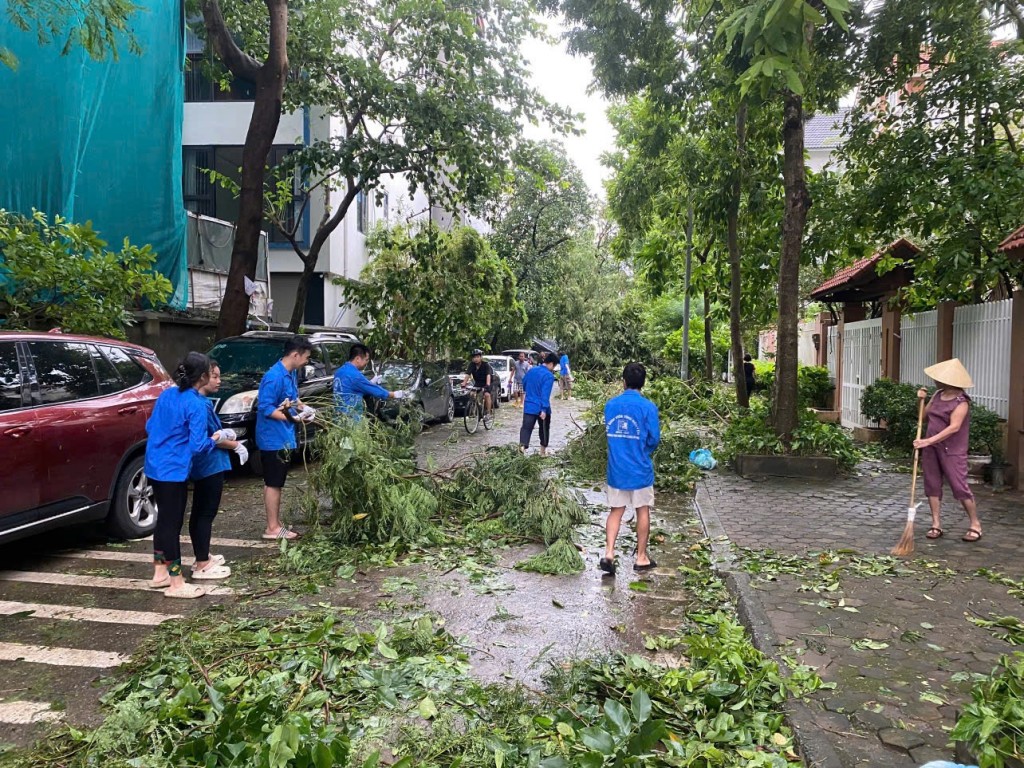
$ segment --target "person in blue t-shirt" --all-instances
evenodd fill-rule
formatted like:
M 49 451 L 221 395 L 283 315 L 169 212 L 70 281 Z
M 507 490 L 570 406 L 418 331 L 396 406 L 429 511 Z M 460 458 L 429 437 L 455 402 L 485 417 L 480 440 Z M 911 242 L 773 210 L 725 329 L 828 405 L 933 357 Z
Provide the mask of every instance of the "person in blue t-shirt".
M 607 490 L 610 513 L 606 522 L 606 543 L 605 552 L 599 563 L 600 569 L 614 576 L 616 569 L 614 554 L 615 542 L 626 506 L 631 506 L 635 510 L 637 526 L 637 554 L 633 570 L 644 571 L 657 567 L 647 552 L 650 527 L 650 509 L 654 502 L 654 468 L 652 456 L 660 441 L 659 413 L 657 407 L 640 393 L 646 380 L 646 370 L 641 363 L 628 363 L 623 370 L 624 392 L 607 403 L 605 409 L 605 422 L 608 445 Z
M 553 371 L 558 362 L 557 356 L 549 352 L 541 365 L 531 368 L 525 375 L 523 381 L 524 398 L 522 426 L 520 432 L 519 448 L 523 454 L 528 449 L 534 428 L 539 423 L 540 455 L 545 456 L 549 444 L 552 412 L 550 399 L 554 383 Z
M 208 401 L 197 391 L 208 382 L 210 366 L 206 355 L 191 351 L 176 368 L 173 376 L 176 386 L 161 393 L 146 424 L 147 440 L 144 470 L 151 483 L 159 512 L 154 532 L 154 574 L 149 586 L 155 589 L 166 589 L 165 596 L 176 598 L 200 598 L 205 592 L 200 586 L 186 583 L 182 573 L 180 543 L 180 535 L 186 509 L 188 493 L 188 481 L 195 457 L 206 456 L 219 449 L 237 450 L 240 445 L 220 432 L 210 433 L 208 426 Z
M 571 392 L 573 380 L 568 353 L 563 353 L 558 361 L 559 367 L 559 383 L 562 399 L 571 399 Z
M 255 437 L 264 472 L 264 496 L 266 516 L 266 527 L 262 539 L 297 539 L 299 534 L 280 524 L 280 512 L 282 490 L 285 485 L 291 459 L 291 451 L 297 447 L 295 429 L 296 422 L 310 420 L 316 413 L 300 401 L 298 391 L 297 371 L 307 364 L 313 347 L 307 336 L 295 335 L 284 344 L 283 356 L 262 378 L 258 392 L 256 432 Z
M 193 483 L 192 507 L 189 519 L 189 532 L 195 555 L 195 561 L 192 567 L 192 579 L 197 580 L 212 580 L 228 578 L 232 570 L 226 565 L 224 556 L 210 554 L 213 521 L 219 509 L 223 489 L 225 473 L 232 468 L 227 444 L 218 444 L 218 450 L 194 455 L 190 477 Z M 244 465 L 248 459 L 248 449 L 238 441 L 234 430 L 224 428 L 215 412 L 213 402 L 208 398 L 218 392 L 221 384 L 220 368 L 215 360 L 211 359 L 208 381 L 199 387 L 198 392 L 206 399 L 207 411 L 207 432 L 212 435 L 219 433 L 227 440 L 236 442 L 234 452 L 238 455 L 240 465 Z
M 333 382 L 333 390 L 337 413 L 350 417 L 354 421 L 361 421 L 364 411 L 364 396 L 369 396 L 384 400 L 391 398 L 402 399 L 408 395 L 403 389 L 390 392 L 373 381 L 368 380 L 362 371 L 370 361 L 371 355 L 369 348 L 362 344 L 352 344 L 349 353 L 349 361 L 335 372 Z

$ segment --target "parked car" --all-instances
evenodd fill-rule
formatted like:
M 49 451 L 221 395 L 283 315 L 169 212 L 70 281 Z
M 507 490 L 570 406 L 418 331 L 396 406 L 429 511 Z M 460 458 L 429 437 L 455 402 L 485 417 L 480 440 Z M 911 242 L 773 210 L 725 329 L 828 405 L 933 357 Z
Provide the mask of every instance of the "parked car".
M 151 350 L 122 341 L 61 333 L 0 332 L 0 454 L 4 479 L 0 502 L 0 542 L 6 542 L 64 525 L 103 519 L 112 534 L 125 539 L 148 536 L 155 527 L 157 508 L 144 469 L 146 422 L 160 393 L 172 384 L 169 376 Z
M 239 336 L 226 338 L 217 343 L 206 353 L 219 363 L 222 379 L 221 389 L 212 400 L 223 425 L 234 430 L 239 438 L 246 440 L 249 451 L 249 467 L 256 475 L 262 475 L 262 463 L 254 442 L 258 388 L 263 375 L 282 357 L 284 344 L 294 334 L 278 331 L 251 331 Z M 351 345 L 359 341 L 355 336 L 345 333 L 320 332 L 308 335 L 313 347 L 309 363 L 298 374 L 300 399 L 317 408 L 333 406 L 333 373 L 347 362 Z M 299 449 L 311 442 L 316 430 L 315 425 L 303 425 L 296 430 Z
M 455 397 L 443 364 L 435 362 L 392 360 L 381 365 L 378 374 L 381 380 L 381 385 L 390 391 L 403 390 L 410 394 L 410 399 L 403 402 L 411 402 L 420 409 L 423 421 L 439 420 L 447 423 L 452 421 L 455 415 Z M 393 399 L 384 401 L 373 398 L 369 409 L 379 417 L 390 422 L 400 417 L 401 403 Z
M 514 361 L 517 360 L 520 353 L 525 353 L 532 366 L 540 365 L 541 361 L 541 357 L 539 353 L 531 349 L 511 349 L 507 350 L 503 350 L 500 354 L 512 358 Z
M 448 377 L 451 383 L 455 400 L 455 415 L 463 415 L 471 393 L 463 384 L 468 373 L 469 367 L 469 362 L 460 358 L 447 362 Z M 495 375 L 492 379 L 492 402 L 495 409 L 499 407 L 501 401 L 502 385 Z
M 504 401 L 510 400 L 512 396 L 514 366 L 514 362 L 512 357 L 505 355 L 485 355 L 483 359 L 489 363 L 499 381 L 500 387 L 499 395 L 495 399 L 495 403 L 499 398 Z

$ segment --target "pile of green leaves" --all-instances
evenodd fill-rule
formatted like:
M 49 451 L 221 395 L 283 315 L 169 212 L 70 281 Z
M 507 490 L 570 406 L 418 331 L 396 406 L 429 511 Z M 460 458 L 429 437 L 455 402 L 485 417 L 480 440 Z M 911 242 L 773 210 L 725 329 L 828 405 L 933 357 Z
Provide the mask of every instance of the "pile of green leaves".
M 717 383 L 700 380 L 689 383 L 674 377 L 661 377 L 652 382 L 645 388 L 644 393 L 658 408 L 663 422 L 677 420 L 687 417 L 707 423 L 721 422 L 730 417 L 736 408 L 734 394 L 730 388 Z
M 975 684 L 971 692 L 971 702 L 964 707 L 950 737 L 955 740 L 965 742 L 978 761 L 979 768 L 1004 768 L 1012 760 L 1018 765 L 1024 758 L 1024 652 L 1019 651 L 1001 657 L 998 665 L 990 677 Z
M 861 398 L 861 412 L 870 419 L 887 425 L 882 437 L 882 443 L 896 454 L 911 455 L 916 434 L 919 409 L 918 387 L 912 384 L 896 382 L 886 379 L 879 379 L 866 388 Z M 974 454 L 990 455 L 1001 460 L 1003 454 L 1002 445 L 1003 437 L 999 416 L 987 407 L 971 402 L 969 451 Z M 934 388 L 927 388 L 931 397 Z
M 243 765 L 264 768 L 323 768 L 352 765 L 353 743 L 382 721 L 422 710 L 424 700 L 453 689 L 466 677 L 467 665 L 450 637 L 427 616 L 365 630 L 358 628 L 331 610 L 317 609 L 281 619 L 241 619 L 225 622 L 205 620 L 181 626 L 165 625 L 140 652 L 128 678 L 104 696 L 105 720 L 98 729 L 84 732 L 71 728 L 44 743 L 42 751 L 20 762 L 26 768 L 83 768 L 100 765 L 110 768 L 164 768 L 199 765 L 214 768 Z M 373 756 L 363 765 L 376 766 Z
M 131 309 L 142 306 L 143 302 L 156 306 L 162 305 L 172 293 L 172 286 L 165 277 L 153 271 L 157 255 L 149 246 L 139 247 L 125 242 L 119 251 L 112 251 L 88 223 L 76 224 L 57 216 L 51 222 L 44 213 L 37 211 L 29 218 L 0 209 L 0 319 L 0 330 L 60 328 L 78 333 L 119 338 L 125 338 L 125 326 L 132 323 Z
M 798 425 L 793 434 L 789 451 L 774 432 L 769 421 L 767 404 L 755 401 L 748 412 L 733 419 L 726 428 L 722 436 L 722 458 L 731 461 L 741 454 L 766 455 L 778 455 L 786 453 L 810 456 L 826 456 L 836 459 L 840 469 L 851 470 L 859 460 L 860 454 L 848 432 L 836 425 L 820 422 L 810 410 L 800 410 Z

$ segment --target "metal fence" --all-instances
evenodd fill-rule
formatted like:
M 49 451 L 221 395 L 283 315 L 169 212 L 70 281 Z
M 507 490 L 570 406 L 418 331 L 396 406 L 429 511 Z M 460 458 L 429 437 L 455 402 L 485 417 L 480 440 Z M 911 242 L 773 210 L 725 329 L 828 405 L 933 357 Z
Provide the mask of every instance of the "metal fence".
M 958 307 L 954 310 L 953 337 L 953 355 L 961 360 L 973 378 L 975 385 L 970 394 L 974 401 L 993 410 L 1002 418 L 1008 418 L 1010 381 L 1010 365 L 1012 298 L 1001 301 Z
M 831 380 L 836 383 L 837 375 L 836 369 L 837 365 L 837 358 L 836 351 L 837 349 L 838 327 L 833 325 L 828 328 L 827 343 L 827 366 Z
M 937 337 L 937 311 L 934 310 L 901 317 L 900 377 L 902 381 L 921 386 L 931 385 L 932 381 L 923 373 L 923 369 L 936 363 Z
M 881 318 L 873 319 L 845 324 L 842 342 L 842 395 L 841 420 L 844 427 L 869 426 L 867 418 L 862 415 L 860 409 L 860 400 L 865 388 L 879 378 L 881 371 Z

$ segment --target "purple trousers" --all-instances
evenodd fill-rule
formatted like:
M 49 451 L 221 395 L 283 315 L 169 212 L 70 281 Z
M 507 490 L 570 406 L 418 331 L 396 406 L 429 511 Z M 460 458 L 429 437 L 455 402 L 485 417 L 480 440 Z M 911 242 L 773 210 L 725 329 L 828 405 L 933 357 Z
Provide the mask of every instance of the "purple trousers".
M 947 481 L 954 497 L 959 501 L 973 500 L 974 496 L 967 482 L 968 467 L 966 455 L 949 454 L 942 444 L 923 448 L 920 456 L 924 479 L 925 496 L 942 499 L 943 495 L 943 479 Z

